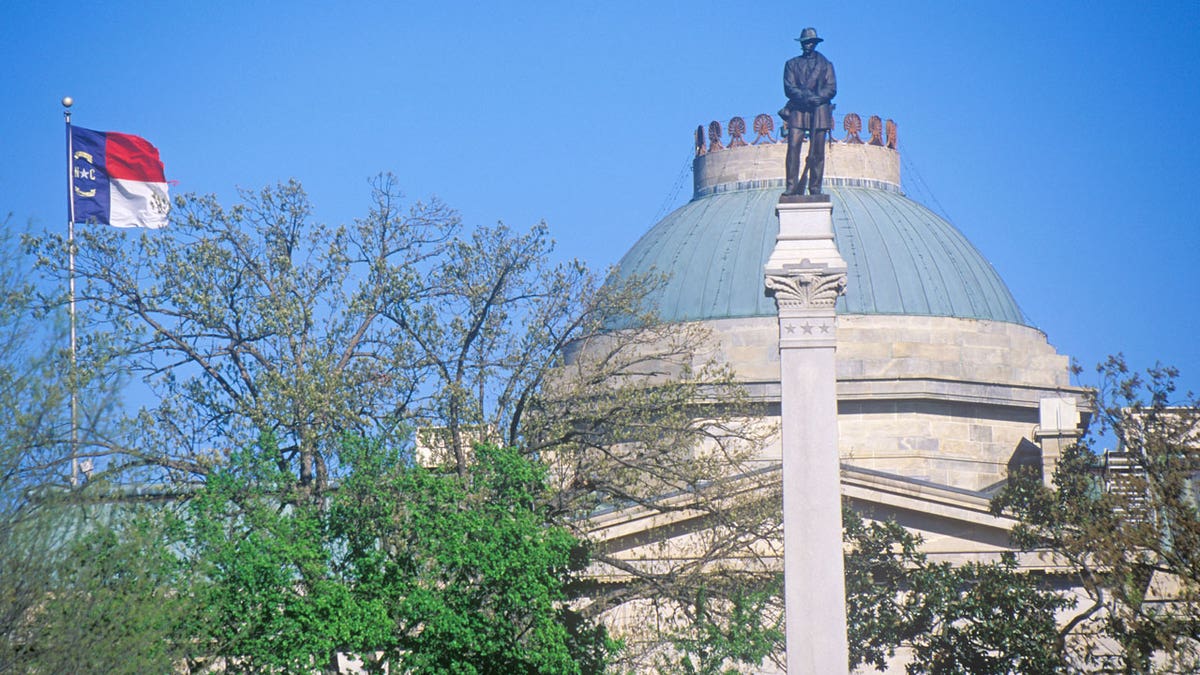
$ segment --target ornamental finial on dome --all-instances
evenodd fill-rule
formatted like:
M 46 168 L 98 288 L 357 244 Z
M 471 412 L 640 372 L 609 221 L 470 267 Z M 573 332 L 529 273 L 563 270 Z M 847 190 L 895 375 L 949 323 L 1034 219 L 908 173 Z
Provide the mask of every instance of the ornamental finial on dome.
M 884 142 L 882 138 L 883 130 L 883 126 L 882 119 L 877 115 L 872 115 L 868 121 L 868 129 L 871 136 L 869 144 L 876 146 L 884 146 Z
M 754 118 L 753 129 L 757 135 L 752 144 L 758 145 L 763 142 L 770 143 L 776 142 L 773 136 L 774 126 L 773 119 L 769 114 L 761 113 Z
M 728 130 L 731 138 L 728 147 L 742 147 L 748 145 L 743 137 L 746 130 L 745 120 L 739 116 L 734 116 L 729 122 Z
M 853 144 L 860 144 L 863 142 L 859 135 L 862 129 L 862 124 L 861 117 L 855 113 L 849 113 L 843 117 L 843 128 L 847 135 L 843 142 Z
M 721 124 L 717 121 L 713 120 L 709 125 L 709 153 L 724 149 L 725 145 L 721 142 L 722 130 Z

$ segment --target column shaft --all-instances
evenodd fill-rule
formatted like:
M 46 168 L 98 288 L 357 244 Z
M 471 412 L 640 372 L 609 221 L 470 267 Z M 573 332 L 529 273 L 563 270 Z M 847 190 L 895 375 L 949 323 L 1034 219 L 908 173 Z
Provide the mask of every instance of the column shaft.
M 846 285 L 845 265 L 833 243 L 832 207 L 827 203 L 779 204 L 780 234 L 766 269 L 766 287 L 774 292 L 779 309 L 784 556 L 787 662 L 789 675 L 827 675 L 848 672 L 839 464 L 837 442 L 836 351 L 836 300 Z

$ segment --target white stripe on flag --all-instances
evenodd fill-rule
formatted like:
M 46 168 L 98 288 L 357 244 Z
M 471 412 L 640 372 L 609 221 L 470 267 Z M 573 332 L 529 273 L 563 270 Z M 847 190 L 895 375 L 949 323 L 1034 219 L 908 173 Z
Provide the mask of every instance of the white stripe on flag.
M 160 228 L 166 226 L 168 219 L 169 203 L 167 183 L 159 183 L 114 179 L 110 179 L 110 201 L 109 224 L 116 227 L 133 227 Z

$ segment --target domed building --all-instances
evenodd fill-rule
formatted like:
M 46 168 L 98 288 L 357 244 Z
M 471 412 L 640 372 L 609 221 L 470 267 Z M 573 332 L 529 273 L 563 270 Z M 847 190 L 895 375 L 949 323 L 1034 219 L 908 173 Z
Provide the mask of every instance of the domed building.
M 895 126 L 889 119 L 887 141 L 877 133 L 864 143 L 853 130 L 828 147 L 824 186 L 832 201 L 836 246 L 848 265 L 846 290 L 837 303 L 837 383 L 839 444 L 844 471 L 986 495 L 1002 481 L 1013 462 L 1046 461 L 1049 475 L 1061 437 L 1074 438 L 1080 422 L 1074 401 L 1082 401 L 1083 390 L 1069 384 L 1069 357 L 1058 354 L 1042 332 L 1031 325 L 995 268 L 954 226 L 903 193 Z M 736 135 L 726 143 L 718 136 L 696 147 L 693 199 L 650 229 L 619 262 L 620 274 L 666 273 L 667 281 L 648 301 L 670 322 L 702 321 L 718 336 L 723 356 L 756 398 L 770 403 L 779 399 L 778 328 L 775 300 L 764 291 L 763 270 L 779 232 L 775 207 L 783 190 L 785 145 L 764 134 L 753 144 Z M 858 115 L 848 115 L 847 129 L 855 130 Z M 744 122 L 735 117 L 729 127 L 744 130 Z
M 1088 418 L 1082 389 L 1069 384 L 1069 363 L 1030 322 L 997 271 L 956 227 L 904 194 L 895 123 L 871 117 L 869 140 L 860 139 L 861 117 L 852 113 L 843 117 L 844 134 L 827 148 L 824 188 L 832 203 L 834 239 L 847 268 L 845 293 L 836 302 L 836 384 L 838 445 L 842 496 L 868 518 L 893 519 L 922 536 L 929 559 L 956 562 L 991 558 L 1010 548 L 1011 519 L 991 515 L 988 503 L 1015 465 L 1040 465 L 1049 477 L 1061 450 L 1077 438 Z M 697 130 L 693 198 L 651 228 L 619 261 L 620 275 L 664 274 L 667 280 L 646 299 L 668 323 L 702 322 L 713 334 L 719 355 L 765 412 L 766 422 L 781 421 L 780 312 L 764 285 L 764 271 L 780 231 L 776 208 L 783 190 L 786 144 L 773 135 L 771 117 L 761 114 L 753 121 L 757 139 L 746 140 L 744 119 L 730 119 L 726 136 L 717 122 Z M 650 517 L 643 506 L 606 513 L 593 531 L 608 553 L 636 561 L 661 555 L 664 540 L 686 545 L 688 515 Z M 762 449 L 761 461 L 778 471 L 780 443 Z
M 837 302 L 837 385 L 841 457 L 848 470 L 861 469 L 968 491 L 985 492 L 1004 478 L 1023 440 L 1036 443 L 1042 431 L 1063 430 L 1059 419 L 1048 427 L 1040 417 L 1043 400 L 1061 415 L 1064 399 L 1077 399 L 1083 391 L 1069 385 L 1069 364 L 1028 321 L 997 271 L 957 228 L 903 193 L 894 131 L 887 143 L 878 138 L 864 143 L 852 134 L 828 147 L 825 189 L 832 199 L 835 241 L 848 266 L 846 291 Z M 764 291 L 763 270 L 779 229 L 774 209 L 783 190 L 784 142 L 747 143 L 736 137 L 724 148 L 718 137 L 694 159 L 694 197 L 647 232 L 620 261 L 621 274 L 664 272 L 669 280 L 650 300 L 666 322 L 704 321 L 719 337 L 725 358 L 757 397 L 768 402 L 779 397 L 776 301 Z

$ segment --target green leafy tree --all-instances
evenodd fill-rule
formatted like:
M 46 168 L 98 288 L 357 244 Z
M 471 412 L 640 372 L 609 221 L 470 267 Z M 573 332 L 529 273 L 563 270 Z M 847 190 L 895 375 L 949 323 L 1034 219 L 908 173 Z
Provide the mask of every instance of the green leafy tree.
M 0 411 L 0 536 L 0 672 L 143 672 L 170 669 L 176 643 L 173 639 L 186 611 L 172 600 L 181 571 L 171 565 L 160 544 L 161 525 L 131 503 L 124 506 L 121 522 L 113 521 L 113 509 L 94 500 L 108 486 L 87 484 L 86 489 L 72 488 L 73 472 L 78 483 L 87 483 L 87 475 L 72 468 L 70 397 L 72 381 L 65 320 L 58 312 L 39 312 L 40 302 L 7 220 L 0 224 Z M 109 382 L 94 379 L 99 369 L 82 369 L 74 374 L 80 399 L 78 459 L 92 460 L 94 443 L 106 425 Z
M 1049 673 L 1062 671 L 1066 664 L 1057 642 L 1056 611 L 1073 603 L 1040 585 L 1035 577 L 1018 571 L 1015 557 L 1006 553 L 998 563 L 968 563 L 957 568 L 946 564 L 925 566 L 911 578 L 913 601 L 909 611 L 920 631 L 910 634 L 908 642 L 913 647 L 913 661 L 906 666 L 909 673 L 987 673 L 1001 675 L 1008 673 Z
M 23 260 L 13 253 L 17 248 L 6 218 L 0 225 L 0 407 L 5 413 L 0 420 L 0 522 L 10 522 L 27 503 L 31 488 L 39 486 L 64 486 L 68 484 L 70 454 L 65 442 L 69 435 L 66 342 L 61 322 L 56 325 L 54 316 L 39 317 L 36 313 L 36 294 Z
M 909 573 L 926 563 L 920 551 L 920 538 L 893 521 L 868 522 L 849 508 L 843 508 L 843 542 L 849 546 L 844 555 L 848 642 L 851 666 L 868 665 L 881 669 L 895 653 L 896 648 L 907 643 L 919 629 L 910 619 L 910 607 L 906 593 Z
M 404 520 L 384 521 L 378 538 L 407 573 L 373 567 L 398 585 L 386 590 L 397 629 L 394 635 L 404 668 L 419 672 L 510 673 L 531 672 L 598 672 L 610 648 L 602 629 L 591 625 L 568 607 L 567 585 L 577 579 L 588 559 L 582 546 L 566 529 L 547 523 L 545 468 L 512 450 L 479 445 L 466 481 L 416 467 L 396 477 L 392 490 L 403 497 Z
M 387 623 L 376 602 L 357 600 L 345 578 L 338 574 L 337 537 L 331 529 L 325 504 L 303 497 L 299 477 L 271 461 L 276 455 L 269 434 L 258 447 L 231 455 L 230 462 L 210 474 L 203 488 L 187 504 L 187 514 L 181 524 L 187 534 L 181 545 L 201 582 L 196 587 L 199 632 L 195 660 L 216 656 L 226 657 L 227 667 L 244 672 L 311 672 L 320 668 L 336 671 L 336 653 L 368 651 L 386 635 Z
M 337 653 L 356 655 L 373 671 L 428 673 L 600 673 L 612 645 L 601 628 L 581 619 L 568 605 L 567 588 L 588 561 L 579 543 L 565 529 L 548 524 L 545 503 L 545 469 L 510 449 L 478 445 L 467 477 L 406 464 L 400 454 L 374 443 L 347 441 L 341 454 L 351 469 L 323 505 L 295 499 L 299 479 L 259 459 L 272 452 L 238 453 L 233 464 L 214 473 L 191 505 L 189 545 L 207 583 L 199 594 L 203 620 L 214 654 L 226 657 L 227 667 L 247 672 L 335 670 Z
M 18 574 L 38 595 L 0 639 L 0 671 L 43 673 L 78 672 L 130 673 L 172 672 L 192 650 L 194 608 L 188 590 L 192 584 L 189 572 L 167 544 L 173 537 L 159 505 L 151 508 L 120 499 L 86 503 L 71 495 L 56 502 L 39 504 L 36 517 L 24 524 L 38 529 L 19 532 L 15 546 L 25 545 L 42 556 L 37 564 L 5 569 L 5 577 Z
M 57 439 L 57 435 L 47 430 L 44 421 L 49 421 L 51 426 L 62 418 L 53 414 L 59 404 L 65 401 L 64 392 L 45 385 L 57 381 L 58 370 L 50 353 L 31 352 L 29 346 L 38 332 L 30 311 L 32 289 L 24 280 L 19 261 L 12 254 L 10 225 L 5 218 L 0 235 L 0 405 L 7 413 L 0 420 L 0 565 L 6 572 L 0 575 L 0 634 L 9 646 L 16 630 L 27 621 L 28 613 L 44 593 L 41 573 L 31 573 L 44 557 L 44 551 L 19 535 L 20 523 L 29 519 L 32 510 L 30 499 L 36 487 L 51 479 L 63 480 L 49 467 L 60 466 L 53 457 L 56 444 L 46 438 Z M 11 654 L 12 646 L 0 653 L 0 672 L 12 667 Z
M 893 522 L 867 522 L 847 508 L 843 516 L 848 549 L 845 559 L 851 666 L 870 665 L 881 668 L 901 645 L 910 649 L 912 657 L 906 667 L 909 673 L 1045 673 L 1061 671 L 1065 664 L 1057 640 L 1055 612 L 1071 604 L 1031 575 L 1018 571 L 1014 556 L 1006 555 L 996 562 L 963 564 L 931 563 L 920 550 L 920 538 Z
M 1024 550 L 1050 551 L 1083 591 L 1087 600 L 1061 629 L 1060 641 L 1078 667 L 1109 672 L 1188 672 L 1200 668 L 1200 523 L 1197 507 L 1197 478 L 1200 474 L 1200 403 L 1194 395 L 1177 391 L 1177 370 L 1159 365 L 1140 374 L 1131 370 L 1121 356 L 1111 357 L 1098 367 L 1100 382 L 1093 404 L 1096 413 L 1091 436 L 1064 453 L 1053 478 L 1053 489 L 1043 486 L 1039 475 L 1017 475 L 992 505 L 1021 519 L 1013 538 Z M 1092 450 L 1094 439 L 1109 430 L 1118 441 L 1118 451 L 1104 460 Z
M 921 539 L 893 521 L 868 521 L 847 507 L 843 512 L 850 667 L 885 668 L 901 647 L 910 653 L 908 673 L 1048 673 L 1061 671 L 1066 665 L 1057 637 L 1055 614 L 1071 604 L 1035 577 L 1019 571 L 1013 556 L 1003 556 L 999 561 L 955 566 L 930 562 L 920 550 Z M 737 673 L 747 666 L 758 667 L 768 658 L 779 659 L 784 651 L 782 579 L 777 577 L 769 586 L 732 595 L 731 606 L 722 612 L 708 613 L 709 599 L 702 593 L 695 602 L 696 619 L 676 634 L 671 652 L 661 655 L 658 664 L 665 673 Z
M 658 656 L 659 672 L 680 673 L 686 675 L 722 675 L 739 673 L 742 665 L 760 666 L 768 659 L 778 655 L 784 640 L 780 587 L 783 579 L 776 577 L 766 588 L 733 590 L 718 596 L 727 607 L 714 607 L 707 592 L 701 590 L 689 609 L 693 615 L 688 625 L 673 637 L 671 650 Z

